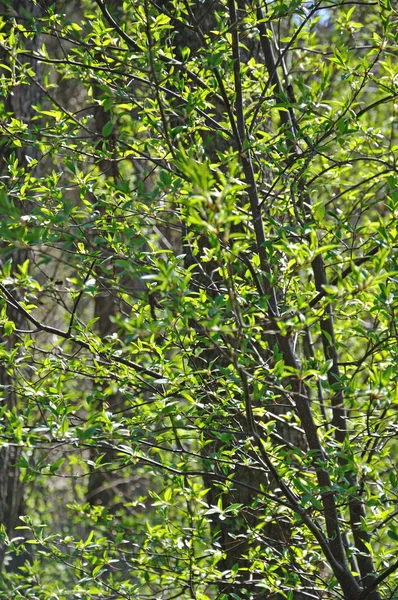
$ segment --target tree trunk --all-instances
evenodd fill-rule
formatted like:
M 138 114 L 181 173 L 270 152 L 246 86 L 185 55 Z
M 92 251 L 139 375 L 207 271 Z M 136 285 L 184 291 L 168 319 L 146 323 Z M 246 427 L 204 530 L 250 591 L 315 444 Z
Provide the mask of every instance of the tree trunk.
M 21 455 L 21 448 L 11 442 L 10 446 L 5 443 L 0 450 L 0 522 L 4 527 L 8 536 L 12 537 L 15 528 L 18 524 L 19 518 L 24 512 L 24 491 L 20 476 L 18 462 Z M 34 83 L 27 85 L 18 85 L 9 89 L 5 102 L 5 110 L 10 112 L 14 118 L 22 120 L 30 129 L 31 120 L 35 113 L 32 107 L 40 100 L 41 90 Z M 18 376 L 14 361 L 8 362 L 4 358 L 0 366 L 0 407 L 14 411 L 18 414 L 21 402 L 18 397 L 16 387 Z M 12 0 L 7 8 L 3 5 L 0 9 L 0 13 L 10 19 L 8 26 L 13 27 L 12 19 L 26 24 L 27 15 L 31 15 L 33 20 L 39 17 L 41 13 L 40 6 L 28 0 Z M 29 252 L 5 240 L 0 240 L 0 267 L 8 260 L 12 260 L 11 275 L 18 271 L 18 265 L 22 265 L 29 256 Z M 10 157 L 12 152 L 17 159 L 20 167 L 29 169 L 29 163 L 26 156 L 32 159 L 37 158 L 38 153 L 35 147 L 16 148 L 12 150 L 6 146 L 2 146 L 2 157 L 3 161 Z M 11 555 L 6 565 L 7 570 L 14 571 L 29 557 L 24 553 L 18 556 Z M 18 312 L 9 306 L 7 312 L 8 319 L 15 324 L 16 329 L 23 328 L 24 320 Z M 11 352 L 18 340 L 18 333 L 13 333 L 2 346 L 6 352 Z M 36 35 L 32 40 L 26 40 L 26 49 L 31 51 L 37 49 L 40 45 L 40 36 Z M 6 546 L 0 541 L 0 568 L 5 560 Z M 36 73 L 36 80 L 40 82 L 39 66 L 34 61 L 30 61 L 33 69 Z M 6 65 L 9 61 L 6 50 L 1 50 L 1 56 Z M 21 299 L 23 295 L 22 290 L 14 290 L 15 295 Z M 3 421 L 2 427 L 6 436 L 7 422 Z M 6 176 L 7 170 L 3 166 L 3 175 Z M 18 200 L 14 202 L 18 210 Z M 34 170 L 36 176 L 38 167 Z M 10 72 L 5 71 L 7 77 Z

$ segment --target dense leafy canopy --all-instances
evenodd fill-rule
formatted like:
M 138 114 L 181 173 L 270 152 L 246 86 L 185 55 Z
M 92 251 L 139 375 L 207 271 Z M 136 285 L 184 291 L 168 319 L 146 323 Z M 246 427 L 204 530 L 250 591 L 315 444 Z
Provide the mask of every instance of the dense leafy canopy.
M 1 598 L 80 599 L 343 598 L 350 600 L 398 598 L 396 435 L 398 430 L 397 343 L 398 257 L 397 88 L 397 12 L 390 0 L 347 2 L 287 0 L 124 1 L 84 0 L 70 2 L 2 2 L 0 42 L 2 56 L 0 117 L 2 162 L 0 182 L 1 322 L 4 337 L 0 348 L 1 498 L 3 572 Z

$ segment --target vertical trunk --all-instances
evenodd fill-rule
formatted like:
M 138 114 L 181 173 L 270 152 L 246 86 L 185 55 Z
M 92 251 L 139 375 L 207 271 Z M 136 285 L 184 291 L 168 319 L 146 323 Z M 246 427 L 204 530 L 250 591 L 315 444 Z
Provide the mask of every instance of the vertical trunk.
M 119 471 L 113 471 L 109 469 L 109 465 L 116 464 L 114 451 L 110 449 L 101 450 L 93 449 L 91 459 L 95 460 L 100 453 L 103 457 L 101 462 L 107 467 L 99 469 L 92 469 L 89 478 L 86 497 L 91 504 L 100 504 L 110 510 L 117 509 L 117 505 L 132 501 L 134 497 L 144 494 L 146 490 L 145 481 L 141 478 L 137 481 L 132 474 L 120 477 Z M 109 281 L 98 268 L 96 271 L 98 286 L 101 291 L 94 299 L 94 315 L 97 319 L 97 330 L 99 335 L 102 339 L 118 331 L 113 319 L 121 311 L 123 304 L 119 291 L 115 289 L 114 273 Z M 116 141 L 113 135 L 106 140 L 107 151 L 110 159 L 104 159 L 98 164 L 103 176 L 112 180 L 117 185 L 119 174 L 116 160 Z M 95 112 L 95 129 L 99 136 L 111 118 L 111 114 L 99 105 Z M 106 403 L 111 411 L 121 410 L 124 405 L 123 396 L 117 392 L 106 396 Z M 124 280 L 119 283 L 131 294 L 142 293 L 145 289 L 140 281 L 137 279 L 132 281 Z M 100 94 L 100 90 L 95 87 L 97 98 Z M 101 411 L 102 407 L 98 402 L 97 409 Z M 103 143 L 102 139 L 99 143 Z
M 24 492 L 18 465 L 21 452 L 21 448 L 17 446 L 4 446 L 0 450 L 0 522 L 4 527 L 7 534 L 12 537 L 13 532 L 18 523 L 19 516 L 24 513 Z M 41 93 L 39 87 L 31 84 L 10 87 L 8 95 L 5 100 L 5 111 L 12 113 L 13 117 L 22 121 L 29 127 L 34 113 L 32 106 L 37 103 Z M 5 360 L 0 365 L 0 406 L 18 412 L 20 404 L 16 389 L 16 384 L 18 376 L 13 363 L 6 364 Z M 18 23 L 20 17 L 25 24 L 28 13 L 35 19 L 40 15 L 40 7 L 29 0 L 12 0 L 8 8 L 0 7 L 0 13 L 10 18 L 9 27 L 13 27 L 11 19 L 15 18 Z M 11 243 L 0 239 L 0 265 L 8 260 L 12 260 L 12 272 L 17 272 L 18 266 L 23 264 L 30 255 L 26 250 L 13 247 Z M 31 158 L 38 156 L 35 147 L 13 149 L 19 164 L 22 168 L 28 167 L 27 154 Z M 6 566 L 9 571 L 16 570 L 28 558 L 26 554 L 10 557 Z M 14 323 L 17 329 L 23 325 L 21 314 L 9 307 L 7 313 L 8 319 Z M 2 345 L 6 352 L 15 347 L 18 335 L 13 333 Z M 33 50 L 39 47 L 39 37 L 37 34 L 33 39 L 25 41 L 27 50 Z M 4 544 L 0 542 L 0 568 L 4 561 L 6 548 Z M 2 153 L 3 160 L 11 155 L 11 150 L 6 146 L 2 146 Z M 6 50 L 1 50 L 1 56 L 6 65 L 9 61 Z M 31 64 L 36 73 L 36 79 L 40 80 L 37 64 Z M 16 295 L 21 297 L 21 293 L 17 291 Z M 4 176 L 7 172 L 4 167 Z

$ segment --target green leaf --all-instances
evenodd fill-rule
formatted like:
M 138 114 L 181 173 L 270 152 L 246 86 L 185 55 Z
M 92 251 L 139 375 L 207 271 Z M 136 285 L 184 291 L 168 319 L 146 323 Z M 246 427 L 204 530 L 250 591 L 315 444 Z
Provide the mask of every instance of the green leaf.
M 15 328 L 15 323 L 12 321 L 5 321 L 3 325 L 3 330 L 4 334 L 6 337 L 11 336 L 16 327 Z
M 313 211 L 314 217 L 316 221 L 321 221 L 324 219 L 325 215 L 326 212 L 325 207 L 322 203 L 318 203 L 314 206 Z
M 109 121 L 103 126 L 102 133 L 103 137 L 109 137 L 113 131 L 114 127 L 114 124 L 110 121 Z

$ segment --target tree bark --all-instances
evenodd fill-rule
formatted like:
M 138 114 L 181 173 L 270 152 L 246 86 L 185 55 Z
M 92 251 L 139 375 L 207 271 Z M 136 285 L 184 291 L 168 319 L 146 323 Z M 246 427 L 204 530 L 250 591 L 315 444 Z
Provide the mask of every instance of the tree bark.
M 15 445 L 5 443 L 0 449 L 0 522 L 4 527 L 8 536 L 12 537 L 15 528 L 18 524 L 19 518 L 24 512 L 24 487 L 20 479 L 20 472 L 18 464 L 21 454 L 21 448 Z M 34 114 L 33 106 L 40 100 L 41 92 L 39 87 L 32 83 L 28 85 L 18 85 L 10 89 L 5 101 L 5 109 L 11 113 L 13 117 L 22 120 L 29 128 Z M 18 413 L 21 401 L 18 397 L 16 386 L 18 375 L 13 362 L 8 364 L 4 360 L 0 365 L 0 405 Z M 10 19 L 8 27 L 13 27 L 12 19 L 26 23 L 26 17 L 29 13 L 34 20 L 42 14 L 39 4 L 34 4 L 29 0 L 12 0 L 8 7 L 0 6 L 0 13 Z M 18 265 L 22 265 L 30 255 L 26 249 L 21 249 L 4 240 L 0 240 L 0 267 L 8 260 L 12 261 L 12 273 L 17 271 Z M 13 152 L 20 166 L 24 168 L 28 167 L 27 154 L 31 158 L 37 158 L 38 154 L 37 150 L 33 147 L 16 148 L 12 150 L 6 146 L 2 146 L 2 160 L 9 158 Z M 15 571 L 29 557 L 25 552 L 18 556 L 10 555 L 6 567 L 7 571 Z M 17 329 L 23 327 L 24 321 L 19 312 L 8 307 L 7 314 L 10 321 L 14 322 Z M 18 338 L 18 334 L 12 334 L 5 342 L 3 347 L 7 352 L 14 348 Z M 37 49 L 40 44 L 40 36 L 36 35 L 32 40 L 26 40 L 26 48 L 31 51 Z M 4 543 L 0 541 L 0 568 L 4 563 L 6 548 Z M 40 82 L 40 67 L 31 61 L 32 68 L 36 71 L 36 80 Z M 2 48 L 1 54 L 6 65 L 9 61 L 6 51 Z M 14 294 L 22 299 L 23 291 L 17 290 Z M 2 426 L 6 432 L 7 425 L 6 421 Z M 19 203 L 17 199 L 15 203 L 18 210 Z M 5 167 L 2 173 L 7 174 Z M 36 175 L 39 170 L 36 166 Z

